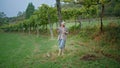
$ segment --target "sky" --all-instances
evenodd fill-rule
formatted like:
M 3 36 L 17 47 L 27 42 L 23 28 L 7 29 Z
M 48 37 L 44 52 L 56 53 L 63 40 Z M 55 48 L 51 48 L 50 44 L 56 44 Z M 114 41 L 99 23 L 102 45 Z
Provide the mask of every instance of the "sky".
M 17 15 L 20 10 L 21 12 L 25 11 L 27 7 L 29 2 L 32 2 L 35 7 L 36 10 L 41 4 L 48 4 L 50 6 L 54 6 L 56 1 L 57 0 L 0 0 L 0 12 L 4 12 L 7 16 L 8 17 L 18 16 Z

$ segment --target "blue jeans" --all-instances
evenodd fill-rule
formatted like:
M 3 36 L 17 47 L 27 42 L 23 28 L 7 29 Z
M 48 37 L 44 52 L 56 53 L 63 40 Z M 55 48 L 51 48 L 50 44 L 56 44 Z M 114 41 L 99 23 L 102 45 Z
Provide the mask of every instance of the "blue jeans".
M 65 47 L 65 42 L 67 42 L 63 39 L 60 39 L 58 40 L 59 44 L 59 48 L 62 49 Z

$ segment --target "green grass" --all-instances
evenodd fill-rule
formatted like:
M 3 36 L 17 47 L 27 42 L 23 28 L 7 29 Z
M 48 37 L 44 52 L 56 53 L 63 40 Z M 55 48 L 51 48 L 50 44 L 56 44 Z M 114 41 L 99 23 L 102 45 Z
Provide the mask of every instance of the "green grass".
M 56 36 L 52 41 L 49 36 L 45 35 L 40 35 L 40 37 L 38 37 L 35 35 L 29 35 L 26 33 L 8 33 L 0 32 L 0 68 L 120 68 L 120 61 L 117 60 L 120 60 L 119 55 L 120 57 L 120 47 L 118 43 L 115 43 L 118 45 L 112 44 L 108 44 L 104 43 L 105 41 L 105 39 L 98 41 L 91 39 L 95 32 L 96 34 L 98 30 L 100 25 L 99 22 L 93 21 L 90 23 L 83 21 L 82 24 L 82 28 L 78 34 L 72 35 L 68 35 L 67 41 L 66 44 L 65 55 L 63 56 L 59 56 L 57 55 L 58 51 L 57 38 Z M 119 34 L 119 30 L 118 33 L 114 32 L 116 30 L 112 30 L 106 29 L 108 34 L 107 37 L 107 39 L 112 39 L 111 34 L 109 34 L 109 32 L 114 34 L 113 37 L 118 37 L 120 36 L 115 34 Z M 107 20 L 104 20 L 104 26 L 106 26 L 110 23 L 112 22 L 112 23 L 116 22 L 116 23 L 120 24 L 120 20 L 115 20 L 111 21 Z M 86 55 L 92 55 L 97 56 L 92 58 L 95 60 L 89 60 L 83 59 L 81 60 L 84 56 L 90 57 Z M 66 22 L 66 27 L 68 28 L 70 28 L 76 23 L 72 22 Z M 99 51 L 103 51 L 106 55 L 100 53 L 102 52 Z M 55 25 L 54 23 L 53 28 L 56 28 L 56 24 Z M 106 54 L 111 54 L 112 56 L 112 57 L 108 55 Z M 112 27 L 111 29 L 113 29 Z M 114 29 L 116 29 L 115 27 Z M 78 26 L 78 23 L 77 24 Z
M 74 36 L 70 37 L 70 36 L 68 37 L 66 45 L 65 54 L 64 56 L 57 56 L 58 51 L 57 42 L 56 38 L 52 40 L 48 36 L 40 35 L 40 37 L 36 37 L 35 35 L 31 35 L 14 33 L 0 33 L 0 68 L 120 68 L 120 63 L 113 58 L 109 58 L 105 56 L 98 53 L 95 53 L 92 48 L 94 46 L 90 45 L 94 43 L 95 42 L 91 43 L 86 43 L 83 41 L 77 38 L 79 36 Z M 88 54 L 93 54 L 97 56 L 98 58 L 94 60 L 88 60 L 90 61 L 82 60 L 81 61 L 81 57 Z M 49 55 L 51 56 L 48 56 Z

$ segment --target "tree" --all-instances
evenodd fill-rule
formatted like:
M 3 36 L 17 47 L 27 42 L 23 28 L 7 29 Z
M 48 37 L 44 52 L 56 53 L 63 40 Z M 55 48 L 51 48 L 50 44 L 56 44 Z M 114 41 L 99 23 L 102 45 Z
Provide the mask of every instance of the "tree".
M 19 11 L 17 15 L 18 16 L 13 18 L 17 21 L 21 21 L 25 19 L 25 12 L 23 12 Z M 11 19 L 10 18 L 10 20 L 11 20 Z M 14 22 L 14 21 L 13 20 L 13 22 Z
M 32 3 L 32 2 L 28 4 L 26 11 L 26 19 L 30 18 L 30 17 L 33 13 L 35 10 L 35 8 L 33 4 Z
M 100 29 L 102 33 L 103 29 L 103 20 L 105 7 L 106 4 L 110 3 L 111 0 L 98 0 L 96 1 L 97 5 L 100 5 L 101 7 L 101 12 L 100 16 L 101 24 Z
M 5 18 L 6 16 L 7 15 L 3 12 L 0 12 L 0 18 Z
M 53 32 L 52 27 L 53 23 L 57 22 L 57 17 L 56 13 L 57 13 L 55 8 L 51 7 L 47 6 L 49 5 L 43 4 L 38 8 L 39 9 L 35 11 L 33 17 L 34 15 L 36 25 L 37 27 L 37 35 L 39 35 L 39 29 L 42 25 L 43 28 L 42 29 L 43 31 L 45 27 L 47 30 L 47 26 L 48 24 L 50 28 L 51 38 L 53 38 Z
M 23 14 L 20 10 L 17 15 L 17 16 L 21 16 Z
M 104 15 L 105 5 L 109 4 L 111 1 L 112 0 L 76 0 L 76 3 L 81 4 L 84 6 L 87 6 L 87 8 L 92 6 L 93 5 L 97 5 L 101 7 L 100 19 L 101 23 L 100 21 L 101 24 L 100 29 L 101 33 L 103 30 L 103 19 Z
M 120 4 L 116 4 L 115 9 L 114 7 L 114 12 L 115 16 L 119 16 L 120 18 Z
M 58 15 L 59 25 L 60 25 L 62 21 L 61 8 L 60 0 L 56 0 L 57 11 Z
M 56 13 L 56 9 L 51 7 L 48 7 L 49 12 L 48 10 L 47 14 L 48 12 L 48 20 L 49 26 L 51 37 L 52 40 L 54 38 L 53 31 L 53 23 L 56 22 L 57 22 L 57 18 L 55 17 L 57 17 Z
M 0 12 L 0 26 L 2 26 L 2 25 L 7 23 L 8 21 L 8 17 L 5 16 L 7 15 L 3 12 Z

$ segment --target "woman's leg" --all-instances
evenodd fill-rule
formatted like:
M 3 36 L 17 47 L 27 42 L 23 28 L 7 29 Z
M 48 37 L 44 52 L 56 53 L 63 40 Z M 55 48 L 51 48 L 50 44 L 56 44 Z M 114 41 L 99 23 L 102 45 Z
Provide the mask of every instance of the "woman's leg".
M 63 40 L 62 41 L 62 50 L 61 55 L 64 55 L 65 46 L 65 42 L 67 41 Z
M 64 55 L 65 42 L 65 40 L 61 39 L 59 41 L 59 49 L 58 56 L 63 55 Z
M 63 50 L 59 48 L 58 56 L 60 56 L 62 51 Z
M 59 39 L 59 43 L 58 46 L 59 44 L 59 49 L 58 56 L 60 56 L 62 51 L 61 49 L 61 45 L 62 39 Z

